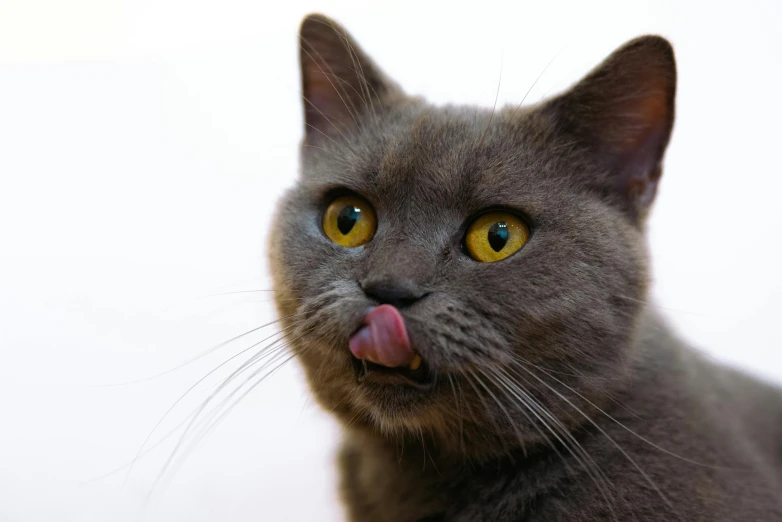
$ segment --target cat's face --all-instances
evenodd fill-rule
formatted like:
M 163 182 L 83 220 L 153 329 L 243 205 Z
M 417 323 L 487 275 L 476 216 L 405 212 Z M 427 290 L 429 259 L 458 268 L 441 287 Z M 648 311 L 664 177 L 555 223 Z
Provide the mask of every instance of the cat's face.
M 567 94 L 531 109 L 436 108 L 420 100 L 407 98 L 327 18 L 309 17 L 302 26 L 302 62 L 308 131 L 302 149 L 302 178 L 280 203 L 272 235 L 272 262 L 276 299 L 287 341 L 304 366 L 312 389 L 324 407 L 352 424 L 398 437 L 428 435 L 441 442 L 441 447 L 478 454 L 545 438 L 546 413 L 567 400 L 586 409 L 607 400 L 631 353 L 634 329 L 646 295 L 647 269 L 641 225 L 659 180 L 661 158 L 672 126 L 675 73 L 670 46 L 658 37 L 639 40 L 626 46 Z M 351 341 L 368 321 L 368 313 L 385 303 L 392 318 L 401 317 L 406 359 L 391 368 L 357 355 Z M 381 334 L 403 335 L 380 320 Z M 414 354 L 423 362 L 413 370 L 409 363 Z

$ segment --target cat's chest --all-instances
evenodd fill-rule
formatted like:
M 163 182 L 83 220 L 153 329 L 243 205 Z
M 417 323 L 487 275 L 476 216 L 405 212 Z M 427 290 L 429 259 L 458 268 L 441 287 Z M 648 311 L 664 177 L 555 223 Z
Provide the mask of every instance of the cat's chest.
M 406 456 L 390 452 L 384 453 L 347 442 L 340 455 L 343 497 L 351 520 L 436 522 L 441 521 L 470 522 L 498 515 L 497 520 L 524 521 L 539 489 L 537 481 L 525 480 L 516 472 L 489 466 L 478 470 L 467 463 L 457 469 L 439 469 L 432 459 L 422 455 Z
M 342 493 L 348 512 L 350 521 L 371 520 L 380 522 L 405 520 L 427 522 L 442 520 L 447 506 L 448 491 L 452 488 L 442 483 L 432 463 L 428 461 L 428 470 L 423 460 L 414 472 L 412 459 L 401 454 L 396 458 L 392 452 L 383 451 L 378 448 L 362 447 L 360 443 L 346 441 L 340 453 L 341 481 Z

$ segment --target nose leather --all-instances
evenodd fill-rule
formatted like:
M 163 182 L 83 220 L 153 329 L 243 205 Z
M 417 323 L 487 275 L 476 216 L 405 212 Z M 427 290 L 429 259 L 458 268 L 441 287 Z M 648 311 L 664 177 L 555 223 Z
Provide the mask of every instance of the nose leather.
M 398 308 L 402 308 L 410 305 L 424 296 L 425 292 L 420 287 L 410 280 L 399 278 L 384 277 L 365 280 L 361 285 L 366 295 L 382 304 L 389 304 Z

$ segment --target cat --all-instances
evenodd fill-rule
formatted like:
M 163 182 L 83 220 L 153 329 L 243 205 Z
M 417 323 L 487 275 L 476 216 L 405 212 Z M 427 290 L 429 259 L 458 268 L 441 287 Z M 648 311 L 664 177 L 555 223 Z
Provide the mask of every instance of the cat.
M 279 202 L 271 234 L 270 255 L 276 305 L 291 352 L 300 360 L 315 398 L 345 425 L 339 460 L 342 498 L 351 521 L 765 521 L 782 520 L 782 392 L 773 386 L 712 362 L 679 340 L 648 300 L 650 273 L 643 228 L 661 178 L 661 166 L 674 121 L 676 69 L 672 45 L 660 36 L 643 36 L 626 43 L 566 92 L 532 106 L 485 110 L 472 107 L 436 107 L 406 94 L 373 63 L 339 24 L 321 15 L 309 15 L 299 29 L 305 125 L 299 181 Z

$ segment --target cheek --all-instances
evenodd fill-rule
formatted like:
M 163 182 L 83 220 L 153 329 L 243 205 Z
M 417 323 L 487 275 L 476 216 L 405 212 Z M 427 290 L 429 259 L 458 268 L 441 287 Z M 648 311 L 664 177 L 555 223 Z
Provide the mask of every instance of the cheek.
M 275 262 L 276 269 L 284 274 L 284 283 L 300 297 L 305 297 L 308 293 L 317 292 L 317 288 L 322 288 L 340 275 L 340 269 L 348 263 L 343 248 L 330 242 L 322 233 L 313 216 L 302 213 L 285 217 L 276 225 L 272 233 L 274 238 L 273 243 L 278 252 L 278 258 Z
M 475 267 L 470 286 L 464 288 L 467 294 L 479 295 L 501 312 L 512 329 L 513 347 L 517 354 L 530 360 L 574 359 L 580 356 L 612 358 L 627 342 L 645 297 L 646 267 L 644 253 L 636 231 L 627 231 L 615 224 L 610 232 L 604 231 L 591 239 L 588 235 L 596 232 L 595 227 L 571 227 L 569 231 L 553 235 L 539 234 L 517 256 L 487 266 Z M 503 322 L 494 320 L 495 325 L 500 331 Z M 617 347 L 613 351 L 605 347 Z
M 327 350 L 319 349 L 301 351 L 299 358 L 307 380 L 316 397 L 323 407 L 330 410 L 340 405 L 346 406 L 345 397 L 349 395 L 355 383 L 353 370 L 349 363 L 349 359 L 336 357 Z

